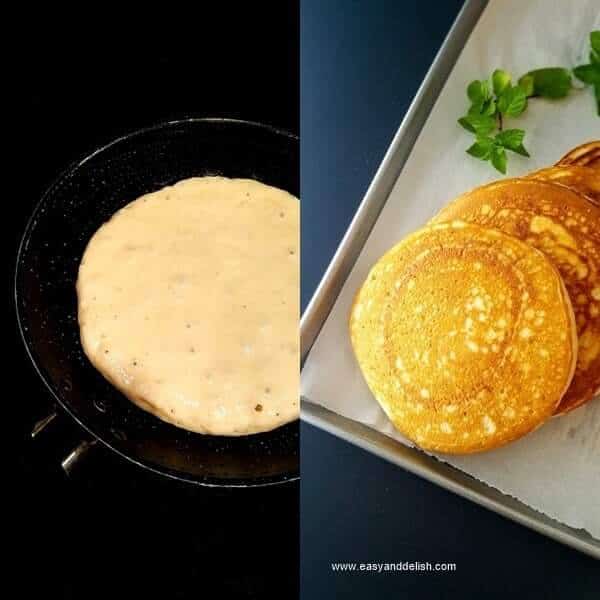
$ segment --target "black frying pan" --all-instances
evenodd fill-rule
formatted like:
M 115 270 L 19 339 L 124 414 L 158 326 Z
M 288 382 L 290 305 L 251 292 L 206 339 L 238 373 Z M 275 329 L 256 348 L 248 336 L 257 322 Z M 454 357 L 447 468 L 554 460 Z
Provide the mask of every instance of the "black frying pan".
M 299 146 L 297 137 L 271 127 L 251 122 L 223 119 L 189 119 L 166 123 L 124 136 L 99 149 L 66 170 L 45 193 L 29 220 L 18 253 L 15 286 L 17 315 L 23 339 L 35 367 L 54 398 L 81 426 L 111 449 L 140 466 L 167 476 L 199 484 L 234 487 L 269 485 L 297 479 L 299 472 L 299 425 L 296 421 L 271 432 L 235 438 L 205 436 L 188 432 L 165 423 L 138 408 L 107 382 L 87 360 L 80 345 L 75 286 L 80 259 L 88 241 L 97 228 L 122 206 L 143 194 L 192 176 L 213 175 L 252 178 L 299 196 Z

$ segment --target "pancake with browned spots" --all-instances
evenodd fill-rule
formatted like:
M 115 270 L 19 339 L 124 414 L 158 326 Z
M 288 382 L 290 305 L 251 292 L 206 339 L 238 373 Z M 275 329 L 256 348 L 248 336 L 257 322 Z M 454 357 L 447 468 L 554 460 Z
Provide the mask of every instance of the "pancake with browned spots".
M 571 380 L 575 368 L 577 337 L 571 304 L 558 271 L 544 255 L 526 243 L 498 231 L 457 221 L 438 224 L 417 231 L 395 246 L 374 265 L 354 302 L 349 323 L 353 348 L 367 384 L 397 430 L 424 449 L 449 453 L 468 453 L 493 449 L 532 431 L 552 415 Z
M 600 169 L 596 170 L 587 166 L 571 165 L 559 165 L 539 170 L 529 174 L 527 178 L 537 179 L 563 185 L 579 193 L 584 195 L 596 205 L 600 207 Z
M 579 194 L 565 187 L 546 182 L 523 179 L 510 179 L 483 186 L 463 195 L 442 210 L 435 218 L 435 222 L 461 219 L 497 229 L 526 241 L 546 254 L 559 270 L 563 278 L 574 308 L 579 339 L 578 363 L 574 379 L 557 412 L 564 413 L 592 399 L 600 390 L 600 209 Z
M 581 145 L 570 151 L 559 160 L 556 164 L 559 165 L 571 165 L 586 166 L 597 169 L 600 169 L 600 140 L 596 140 Z

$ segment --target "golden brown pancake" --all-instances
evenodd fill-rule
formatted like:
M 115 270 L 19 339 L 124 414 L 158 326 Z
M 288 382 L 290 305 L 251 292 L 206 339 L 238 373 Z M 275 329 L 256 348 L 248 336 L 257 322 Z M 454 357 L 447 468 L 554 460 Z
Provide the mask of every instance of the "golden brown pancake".
M 596 140 L 581 145 L 575 148 L 562 157 L 557 163 L 557 165 L 573 165 L 586 166 L 598 169 L 600 168 L 600 140 Z
M 526 243 L 495 230 L 456 221 L 430 226 L 416 232 L 395 246 L 374 265 L 356 298 L 350 315 L 350 334 L 356 357 L 369 387 L 396 428 L 424 449 L 449 453 L 468 453 L 492 449 L 524 435 L 552 415 L 573 376 L 577 344 L 572 307 L 558 271 L 544 255 Z
M 600 207 L 600 170 L 596 170 L 587 166 L 571 165 L 559 165 L 536 171 L 528 175 L 527 178 L 537 179 L 563 185 L 579 193 L 584 195 L 596 205 Z
M 600 390 L 600 209 L 579 194 L 565 187 L 541 181 L 522 179 L 509 179 L 481 187 L 461 196 L 445 208 L 434 218 L 434 222 L 461 219 L 497 229 L 526 241 L 546 254 L 561 273 L 570 296 L 575 313 L 579 340 L 578 362 L 574 380 L 556 412 L 564 413 L 592 399 Z

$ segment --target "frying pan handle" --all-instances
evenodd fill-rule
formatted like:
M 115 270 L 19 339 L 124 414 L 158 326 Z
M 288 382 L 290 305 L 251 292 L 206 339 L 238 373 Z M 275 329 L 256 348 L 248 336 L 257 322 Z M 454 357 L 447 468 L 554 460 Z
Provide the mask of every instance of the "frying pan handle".
M 97 438 L 92 440 L 84 440 L 78 445 L 65 457 L 61 463 L 62 468 L 67 476 L 71 476 L 76 467 L 94 446 L 98 444 Z
M 31 432 L 31 438 L 34 439 L 41 433 L 50 425 L 54 422 L 58 415 L 55 410 L 45 417 L 37 421 L 34 425 Z
M 98 439 L 80 441 L 61 462 L 61 467 L 67 476 L 72 476 L 78 465 L 80 465 L 91 449 L 97 445 Z M 48 432 L 60 419 L 57 410 L 53 410 L 50 414 L 36 422 L 33 427 L 31 433 L 31 438 L 35 439 L 44 432 Z

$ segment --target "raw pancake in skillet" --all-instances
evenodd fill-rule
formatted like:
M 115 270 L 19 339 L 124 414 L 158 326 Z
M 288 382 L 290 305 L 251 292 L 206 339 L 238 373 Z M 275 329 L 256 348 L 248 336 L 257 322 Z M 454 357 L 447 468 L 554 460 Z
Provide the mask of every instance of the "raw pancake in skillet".
M 206 177 L 189 179 L 144 196 L 121 209 L 93 235 L 81 262 L 77 284 L 81 341 L 88 358 L 101 373 L 137 405 L 168 422 L 191 431 L 217 435 L 240 435 L 270 430 L 298 417 L 299 355 L 299 201 L 286 192 L 251 180 Z
M 385 254 L 373 267 L 354 301 L 349 324 L 353 348 L 368 386 L 397 429 L 424 449 L 450 453 L 466 453 L 492 449 L 524 435 L 552 415 L 572 377 L 576 356 L 576 336 L 572 308 L 558 271 L 543 254 L 519 240 L 497 231 L 457 221 L 434 225 L 413 233 Z
M 593 167 L 591 168 L 600 169 L 600 141 L 595 140 L 581 145 L 570 151 L 557 162 L 557 165 L 575 165 Z
M 600 169 L 594 169 L 586 166 L 570 165 L 559 165 L 536 171 L 527 175 L 527 178 L 535 179 L 563 185 L 583 195 L 596 205 L 600 207 Z
M 508 179 L 481 187 L 461 196 L 446 207 L 434 218 L 434 222 L 462 219 L 497 229 L 526 241 L 546 254 L 561 273 L 571 299 L 576 318 L 579 341 L 577 369 L 572 383 L 556 412 L 563 413 L 573 409 L 592 399 L 600 390 L 600 209 L 579 194 L 565 187 L 546 182 L 524 179 Z

